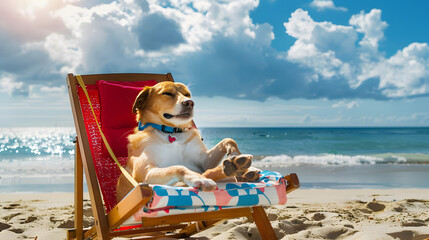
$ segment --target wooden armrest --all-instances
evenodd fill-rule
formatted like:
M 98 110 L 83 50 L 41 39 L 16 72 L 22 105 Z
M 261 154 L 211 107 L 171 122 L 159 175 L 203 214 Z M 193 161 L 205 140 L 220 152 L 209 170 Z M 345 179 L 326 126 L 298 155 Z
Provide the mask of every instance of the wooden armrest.
M 151 188 L 146 184 L 141 184 L 136 187 L 110 211 L 107 215 L 109 226 L 110 229 L 114 229 L 118 227 L 125 221 L 151 200 L 153 193 Z
M 299 188 L 300 186 L 300 182 L 298 177 L 296 173 L 292 173 L 288 175 L 283 178 L 287 181 L 286 192 L 288 193 L 293 191 Z

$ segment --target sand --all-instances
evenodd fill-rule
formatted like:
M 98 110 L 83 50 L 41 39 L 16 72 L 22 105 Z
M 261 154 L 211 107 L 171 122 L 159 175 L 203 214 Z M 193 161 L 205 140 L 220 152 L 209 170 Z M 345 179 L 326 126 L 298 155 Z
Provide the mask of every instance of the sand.
M 288 195 L 288 205 L 267 207 L 266 211 L 279 239 L 425 239 L 429 238 L 429 189 L 366 189 L 352 190 L 300 189 Z M 41 193 L 27 194 L 0 194 L 0 239 L 55 239 L 66 239 L 66 229 L 73 226 L 73 193 Z M 261 239 L 254 224 L 243 218 L 225 221 L 208 230 L 196 234 L 197 239 Z M 92 220 L 90 205 L 87 199 L 84 204 L 85 224 L 91 224 Z

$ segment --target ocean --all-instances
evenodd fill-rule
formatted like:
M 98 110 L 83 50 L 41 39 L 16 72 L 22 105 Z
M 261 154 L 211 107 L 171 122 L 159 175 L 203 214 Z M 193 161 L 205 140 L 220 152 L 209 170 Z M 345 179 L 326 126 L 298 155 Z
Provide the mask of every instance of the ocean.
M 273 170 L 286 174 L 294 172 L 298 174 L 303 188 L 325 188 L 348 189 L 371 188 L 429 188 L 429 128 L 423 127 L 407 128 L 402 128 L 200 128 L 201 133 L 208 148 L 212 147 L 222 139 L 227 137 L 235 139 L 242 153 L 248 153 L 254 156 L 254 166 L 262 169 Z M 76 135 L 74 128 L 2 128 L 0 132 L 0 193 L 17 192 L 73 192 L 74 154 L 75 154 L 73 141 Z

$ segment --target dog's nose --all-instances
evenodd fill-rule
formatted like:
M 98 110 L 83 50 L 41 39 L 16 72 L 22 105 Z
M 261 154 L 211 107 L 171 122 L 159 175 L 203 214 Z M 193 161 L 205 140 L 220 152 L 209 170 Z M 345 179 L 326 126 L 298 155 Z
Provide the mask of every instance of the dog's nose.
M 187 101 L 183 101 L 182 103 L 185 107 L 192 108 L 194 107 L 194 102 L 191 100 L 185 100 Z

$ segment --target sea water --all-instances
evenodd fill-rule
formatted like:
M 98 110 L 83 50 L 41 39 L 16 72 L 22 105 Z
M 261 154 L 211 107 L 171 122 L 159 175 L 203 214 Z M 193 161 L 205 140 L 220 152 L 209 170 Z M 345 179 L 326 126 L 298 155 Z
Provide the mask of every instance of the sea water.
M 219 141 L 226 137 L 233 138 L 237 143 L 242 153 L 248 153 L 254 155 L 254 166 L 259 168 L 278 171 L 284 174 L 296 172 L 300 178 L 303 188 L 429 188 L 429 128 L 417 128 L 200 128 L 201 133 L 208 148 L 215 146 Z M 73 192 L 74 156 L 74 141 L 76 134 L 74 128 L 2 128 L 0 132 L 0 192 Z

